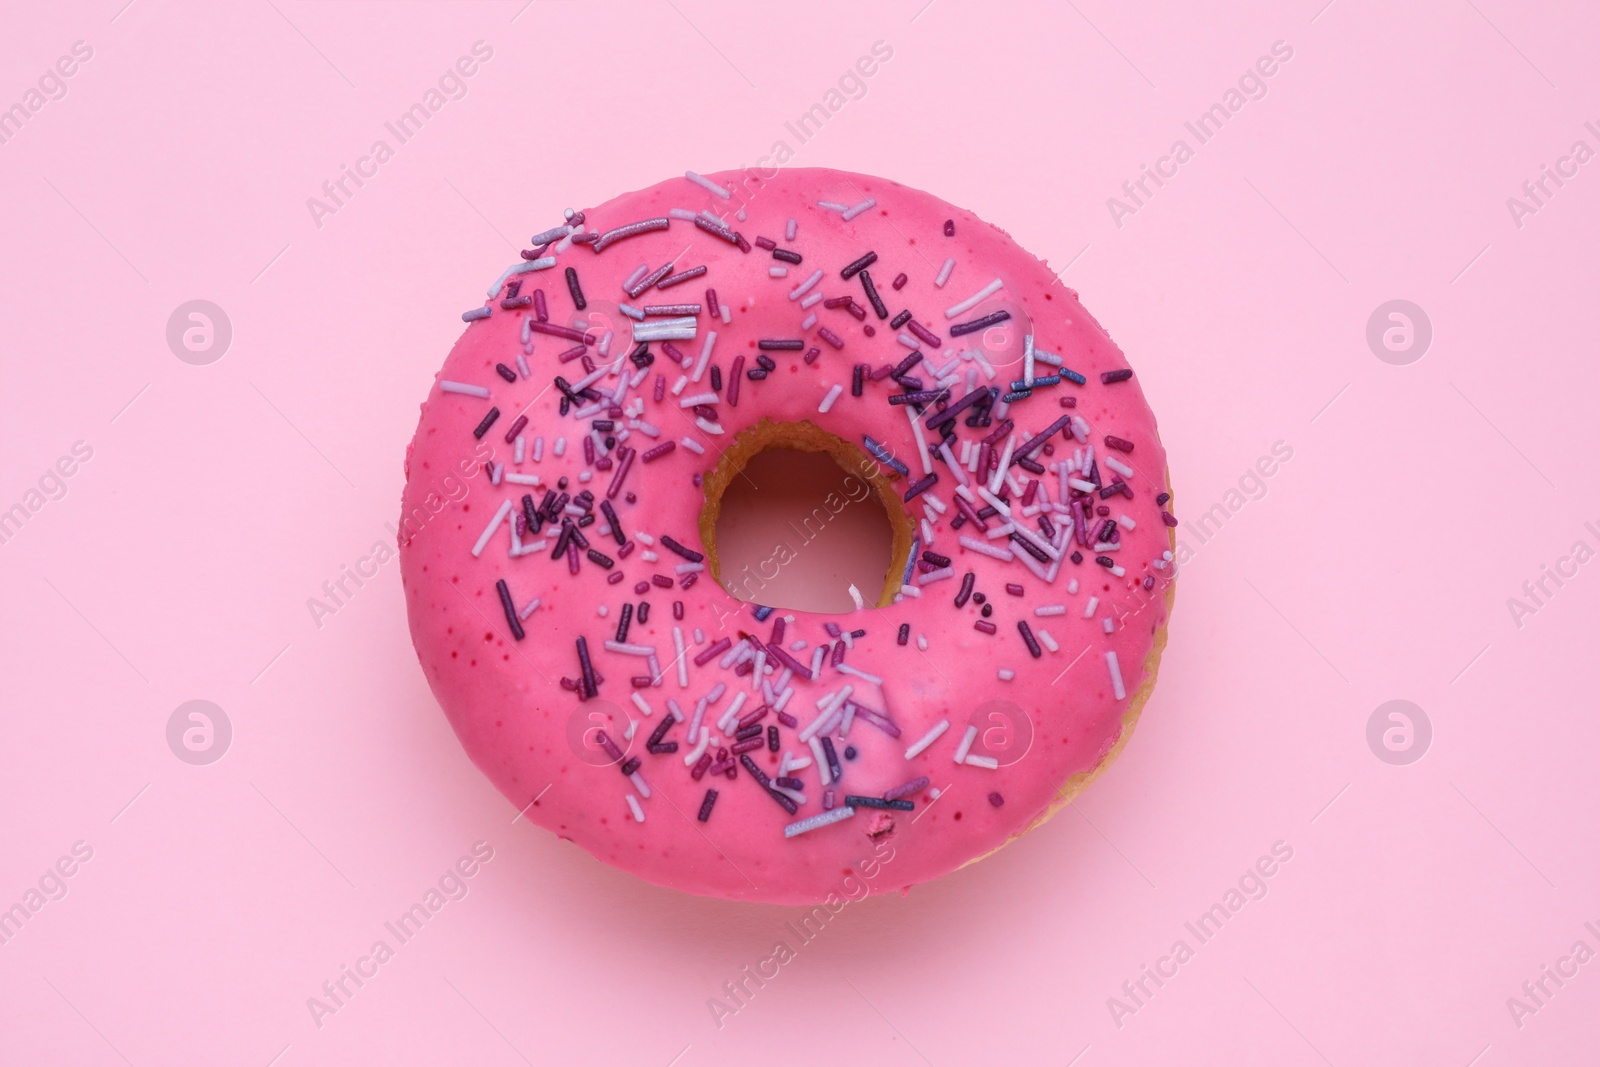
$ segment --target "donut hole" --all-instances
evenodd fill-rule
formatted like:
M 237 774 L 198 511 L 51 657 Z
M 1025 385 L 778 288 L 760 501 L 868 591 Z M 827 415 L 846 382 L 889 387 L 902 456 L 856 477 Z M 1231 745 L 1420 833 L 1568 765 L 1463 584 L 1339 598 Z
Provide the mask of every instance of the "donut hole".
M 826 613 L 848 613 L 856 608 L 849 588 L 854 585 L 866 606 L 889 604 L 909 556 L 911 524 L 891 483 L 863 451 L 809 423 L 778 424 L 765 420 L 741 434 L 706 482 L 707 501 L 701 524 L 713 577 L 736 599 L 772 607 Z

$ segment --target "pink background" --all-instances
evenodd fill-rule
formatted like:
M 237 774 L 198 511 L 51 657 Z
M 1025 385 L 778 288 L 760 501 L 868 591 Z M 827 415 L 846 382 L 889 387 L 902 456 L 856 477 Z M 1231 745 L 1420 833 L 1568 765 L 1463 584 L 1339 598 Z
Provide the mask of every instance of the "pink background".
M 19 901 L 79 840 L 94 854 L 0 951 L 0 1061 L 9 1064 L 718 1063 L 785 1062 L 1143 1064 L 1565 1064 L 1595 1061 L 1600 962 L 1592 959 L 1518 1026 L 1506 1001 L 1600 926 L 1595 697 L 1577 669 L 1593 659 L 1600 562 L 1590 562 L 1518 626 L 1506 602 L 1581 539 L 1600 549 L 1593 300 L 1600 164 L 1590 163 L 1518 227 L 1505 201 L 1600 121 L 1592 8 L 1485 0 L 1204 5 L 893 0 L 762 6 L 718 0 L 392 4 L 267 0 L 222 4 L 109 0 L 14 7 L 0 40 L 0 105 L 10 105 L 80 39 L 94 54 L 1 149 L 0 510 L 19 503 L 79 440 L 93 452 L 0 548 L 0 908 Z M 306 600 L 389 537 L 417 404 L 483 286 L 551 216 L 678 173 L 754 163 L 782 138 L 800 163 L 886 174 L 977 210 L 1054 264 L 1129 353 L 1162 420 L 1181 519 L 1196 520 L 1281 440 L 1294 454 L 1204 545 L 1193 535 L 1160 686 L 1126 755 L 1078 805 L 994 858 L 902 897 L 852 903 L 719 1030 L 706 1002 L 787 934 L 791 909 L 726 905 L 654 889 L 521 822 L 462 754 L 414 664 L 393 562 L 319 628 Z M 320 1029 L 305 1004 L 481 839 L 495 858 Z M 494 56 L 342 209 L 315 225 L 305 204 L 480 39 Z M 1294 58 L 1120 228 L 1105 202 L 1168 146 L 1280 39 Z M 232 321 L 232 346 L 210 366 L 180 362 L 166 342 L 168 316 L 189 299 L 213 300 Z M 1409 366 L 1379 361 L 1365 339 L 1369 315 L 1395 297 L 1425 309 L 1433 345 Z M 223 759 L 194 767 L 168 749 L 167 719 L 192 698 L 220 705 L 234 732 Z M 1414 701 L 1433 726 L 1424 758 L 1392 766 L 1368 748 L 1367 719 L 1389 699 Z M 809 144 L 784 129 L 879 39 L 895 53 Z M 1185 929 L 1280 840 L 1294 857 L 1204 946 Z M 1115 1020 L 1107 1002 L 1183 937 L 1196 952 L 1136 1013 Z

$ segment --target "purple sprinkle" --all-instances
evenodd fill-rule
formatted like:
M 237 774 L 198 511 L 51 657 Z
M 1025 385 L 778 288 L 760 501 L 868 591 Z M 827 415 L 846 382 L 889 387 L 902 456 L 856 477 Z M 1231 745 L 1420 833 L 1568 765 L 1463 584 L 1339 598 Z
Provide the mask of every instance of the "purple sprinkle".
M 657 289 L 667 289 L 707 274 L 708 267 L 701 265 L 666 277 L 657 283 Z M 713 309 L 712 313 L 717 315 L 717 310 Z
M 724 636 L 695 656 L 694 660 L 695 666 L 702 666 L 731 647 L 731 639 Z
M 961 336 L 983 330 L 1000 322 L 1006 321 L 1011 318 L 1010 312 L 1002 309 L 991 313 L 980 318 L 951 326 L 949 332 L 952 337 Z
M 610 230 L 594 239 L 593 250 L 597 254 L 618 241 L 645 233 L 670 228 L 670 218 L 660 217 L 640 221 Z
M 993 806 L 997 808 L 1003 806 L 1004 802 L 1003 796 L 998 791 L 991 791 L 987 796 L 988 802 Z
M 1123 369 L 1104 372 L 1099 376 L 1103 384 L 1111 384 L 1128 380 L 1132 377 L 1133 373 L 1131 369 Z
M 914 794 L 929 786 L 931 781 L 928 776 L 922 776 L 886 791 L 883 795 L 883 799 L 892 801 Z
M 524 639 L 525 633 L 517 614 L 507 583 L 504 579 L 499 579 L 496 584 L 497 591 L 510 629 L 515 639 L 519 641 Z

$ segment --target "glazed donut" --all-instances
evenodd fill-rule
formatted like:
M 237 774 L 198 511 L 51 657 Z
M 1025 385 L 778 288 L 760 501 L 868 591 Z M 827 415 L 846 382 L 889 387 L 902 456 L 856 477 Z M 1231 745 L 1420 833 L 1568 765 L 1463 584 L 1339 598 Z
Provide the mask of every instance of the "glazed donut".
M 814 905 L 852 892 L 905 890 L 988 854 L 1042 821 L 1107 766 L 1125 743 L 1155 680 L 1175 579 L 1166 459 L 1150 409 L 1120 350 L 1047 266 L 975 215 L 889 180 L 824 169 L 688 174 L 565 216 L 493 282 L 435 380 L 406 459 L 399 549 L 412 639 L 428 682 L 470 757 L 528 820 L 655 884 L 722 898 Z M 881 589 L 854 590 L 858 610 L 833 614 L 762 607 L 720 565 L 715 533 L 724 490 L 752 456 L 775 447 L 828 454 L 881 501 L 893 532 L 893 557 Z

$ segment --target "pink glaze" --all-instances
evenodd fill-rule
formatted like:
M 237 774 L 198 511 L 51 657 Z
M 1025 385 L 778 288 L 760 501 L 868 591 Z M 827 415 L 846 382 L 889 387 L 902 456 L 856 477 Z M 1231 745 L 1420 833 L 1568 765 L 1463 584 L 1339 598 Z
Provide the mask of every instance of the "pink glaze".
M 1070 776 L 1096 768 L 1116 742 L 1165 616 L 1169 538 L 1156 497 L 1165 491 L 1166 459 L 1137 379 L 1102 385 L 1100 374 L 1128 366 L 1117 346 L 1045 265 L 977 216 L 890 181 L 823 169 L 793 169 L 737 187 L 738 172 L 706 176 L 735 194 L 728 200 L 678 177 L 585 211 L 585 229 L 602 232 L 681 209 L 716 211 L 753 246 L 748 253 L 684 220 L 605 248 L 552 246 L 556 267 L 519 274 L 522 296 L 542 288 L 552 324 L 615 332 L 606 365 L 634 349 L 619 305 L 705 303 L 707 287 L 732 311 L 729 325 L 700 310 L 695 339 L 670 342 L 694 359 L 715 330 L 711 360 L 727 379 L 735 355 L 754 368 L 758 338 L 801 338 L 822 352 L 809 366 L 802 352 L 769 352 L 778 367 L 763 381 L 741 380 L 737 406 L 714 404 L 723 435 L 705 433 L 669 389 L 683 373 L 653 342 L 650 372 L 623 396 L 619 447 L 644 449 L 688 437 L 706 450 L 699 456 L 683 444 L 647 465 L 636 457 L 613 503 L 632 550 L 624 558 L 597 510 L 618 465 L 579 482 L 589 421 L 558 415 L 557 373 L 572 383 L 585 376 L 583 361 L 557 361 L 573 342 L 534 332 L 528 378 L 506 383 L 494 365 L 516 368 L 527 307 L 503 310 L 504 284 L 451 350 L 438 379 L 488 388 L 490 399 L 432 389 L 407 458 L 401 561 L 413 639 L 428 681 L 472 759 L 525 816 L 616 866 L 667 887 L 733 899 L 807 904 L 842 894 L 852 873 L 878 892 L 924 883 L 1004 844 L 1044 814 Z M 869 307 L 860 279 L 841 280 L 840 269 L 871 249 L 880 257 L 869 270 L 892 316 L 905 307 L 942 343 L 927 347 L 936 366 L 981 345 L 1003 390 L 1021 376 L 1024 335 L 1089 380 L 1039 388 L 1008 410 L 1018 444 L 1066 413 L 1084 417 L 1103 485 L 1117 479 L 1102 456 L 1132 468 L 1132 495 L 1091 500 L 1135 521 L 1110 556 L 1127 571 L 1122 578 L 1095 563 L 1092 542 L 1079 565 L 1064 558 L 1049 585 L 1018 561 L 1003 562 L 961 546 L 962 533 L 997 547 L 970 523 L 954 531 L 956 479 L 934 458 L 942 517 L 919 497 L 906 506 L 912 518 L 936 520 L 932 551 L 951 557 L 955 574 L 889 606 L 833 615 L 779 610 L 763 623 L 704 573 L 685 591 L 674 569 L 686 560 L 636 535 L 668 536 L 700 552 L 701 475 L 740 431 L 758 420 L 809 421 L 858 446 L 867 433 L 912 469 L 901 490 L 924 473 L 905 409 L 886 400 L 901 389 L 886 377 L 851 396 L 851 366 L 897 364 L 911 351 Z M 789 617 L 783 642 L 807 667 L 829 624 L 867 632 L 846 651 L 844 665 L 882 678 L 882 687 L 824 663 L 818 681 L 796 676 L 785 711 L 810 725 L 820 699 L 853 684 L 852 699 L 886 713 L 901 730 L 898 739 L 857 716 L 846 739 L 830 730 L 844 773 L 836 794 L 878 796 L 925 774 L 932 783 L 906 796 L 915 811 L 859 809 L 849 818 L 790 838 L 783 827 L 824 810 L 817 765 L 794 772 L 807 798 L 791 816 L 739 764 L 734 778 L 689 775 L 689 721 L 670 728 L 677 752 L 651 755 L 644 746 L 674 700 L 688 717 L 719 681 L 728 689 L 703 715 L 712 753 L 731 742 L 715 725 L 739 692 L 747 693 L 741 715 L 766 702 L 719 654 L 697 667 L 694 657 L 721 638 L 769 640 L 775 620 Z M 476 559 L 471 550 L 503 501 L 540 500 L 562 474 L 596 494 L 596 521 L 581 531 L 625 576 L 611 585 L 605 567 L 583 558 L 577 575 L 551 556 L 556 531 L 544 526 L 545 549 L 513 558 L 508 519 Z M 650 673 L 643 658 L 606 650 L 624 604 L 650 603 L 649 622 L 633 621 L 626 642 L 656 648 L 662 676 L 638 691 L 629 678 Z M 627 299 L 621 286 L 641 263 L 656 267 L 710 269 L 689 283 Z M 1053 502 L 1059 500 L 1057 466 L 1081 447 L 1067 429 L 1036 454 Z M 867 319 L 788 297 L 817 268 L 825 297 L 853 295 Z M 648 798 L 595 745 L 595 724 L 640 761 Z M 581 677 L 574 641 L 583 636 L 602 683 L 588 702 L 559 682 Z M 994 635 L 978 631 L 979 605 L 953 606 L 967 570 L 993 609 Z M 973 752 L 998 756 L 997 770 L 952 759 L 975 714 L 983 727 Z M 515 640 L 495 586 L 503 578 L 518 609 L 539 598 Z M 950 327 L 1004 308 L 1010 322 L 954 339 Z M 1060 649 L 1032 657 L 1016 624 L 1050 632 Z M 803 255 L 782 279 L 758 235 Z M 953 319 L 944 313 L 998 277 L 1003 288 Z M 522 413 L 528 456 L 518 465 L 504 435 Z M 609 396 L 637 370 L 627 361 L 594 383 Z M 915 759 L 904 751 L 943 719 L 950 728 Z M 966 427 L 970 407 L 955 422 L 958 441 L 978 441 L 999 426 Z M 576 267 L 589 309 L 577 312 L 562 274 Z M 781 750 L 811 759 L 795 728 L 780 727 Z M 543 484 L 490 484 L 486 463 Z M 1014 706 L 1010 732 L 982 706 L 998 699 Z M 673 626 L 686 641 L 687 686 L 679 686 Z M 975 360 L 960 361 L 949 396 L 959 402 Z M 847 221 L 822 200 L 852 207 L 872 197 L 878 203 Z M 1116 697 L 1105 653 L 1115 652 L 1126 697 Z M 774 777 L 779 757 L 762 747 L 748 754 Z M 720 794 L 707 822 L 696 819 L 708 786 Z M 493 405 L 502 413 L 479 441 L 472 432 Z M 660 437 L 632 428 L 635 400 Z M 674 588 L 633 589 L 656 574 L 674 578 Z M 845 387 L 826 415 L 817 409 L 833 384 Z M 1131 453 L 1107 449 L 1107 434 L 1134 444 Z M 943 288 L 934 283 L 947 257 L 957 262 Z M 710 370 L 681 396 L 710 391 Z M 844 341 L 840 351 L 819 338 L 824 326 Z M 1060 604 L 1066 614 L 1040 618 L 1035 607 Z M 640 721 L 631 743 L 623 739 L 629 715 Z M 625 797 L 632 793 L 646 818 L 637 822 Z M 645 717 L 631 699 L 637 690 L 653 712 Z M 908 371 L 934 387 L 927 364 Z M 1101 598 L 1093 618 L 1083 617 L 1089 596 Z M 543 459 L 532 460 L 534 437 L 544 437 Z M 896 643 L 901 623 L 910 623 L 910 643 Z M 670 391 L 653 399 L 658 373 Z M 1035 476 L 1013 465 L 1019 486 Z

